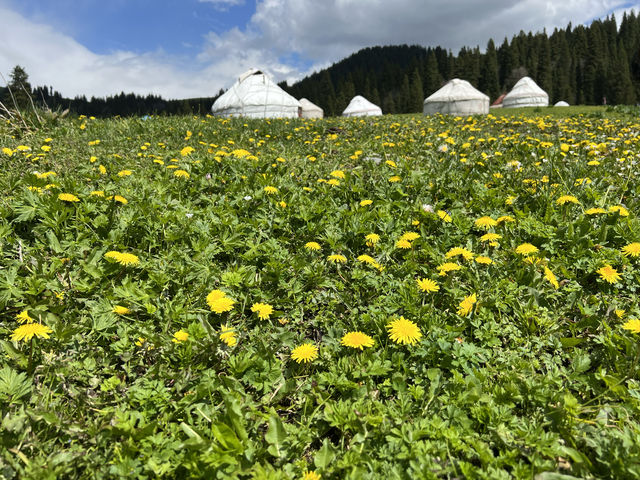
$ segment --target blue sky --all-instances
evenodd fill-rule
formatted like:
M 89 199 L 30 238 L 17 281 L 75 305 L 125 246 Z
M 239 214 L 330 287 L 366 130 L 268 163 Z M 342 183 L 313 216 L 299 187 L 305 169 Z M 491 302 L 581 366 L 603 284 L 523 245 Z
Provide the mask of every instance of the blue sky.
M 104 96 L 121 92 L 152 93 L 168 98 L 184 98 L 213 95 L 221 88 L 226 88 L 246 69 L 256 67 L 270 72 L 275 79 L 292 82 L 368 46 L 400 44 L 441 45 L 456 52 L 462 46 L 485 46 L 490 37 L 499 43 L 522 30 L 533 31 L 589 22 L 615 12 L 620 20 L 623 10 L 634 9 L 640 12 L 640 1 L 602 0 L 566 0 L 562 2 L 541 0 L 46 0 L 0 0 L 0 72 L 6 78 L 16 63 L 25 68 L 33 85 L 50 85 L 65 95 Z

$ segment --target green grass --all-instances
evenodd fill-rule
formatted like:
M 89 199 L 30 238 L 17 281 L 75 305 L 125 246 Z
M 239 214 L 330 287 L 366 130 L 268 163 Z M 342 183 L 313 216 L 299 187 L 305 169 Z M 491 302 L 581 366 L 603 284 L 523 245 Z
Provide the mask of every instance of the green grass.
M 485 118 L 386 116 L 381 118 L 272 121 L 189 117 L 97 120 L 72 117 L 29 130 L 14 124 L 0 125 L 0 349 L 0 477 L 16 478 L 300 478 L 311 470 L 325 478 L 639 478 L 640 472 L 639 334 L 622 327 L 638 316 L 638 258 L 622 249 L 640 240 L 637 116 L 630 110 L 572 107 L 521 112 L 497 110 Z M 11 341 L 21 312 L 53 330 L 49 338 Z M 393 342 L 387 325 L 401 316 L 415 324 L 423 336 L 413 344 Z M 232 310 L 216 314 L 206 302 L 211 290 L 221 290 L 234 301 Z M 356 330 L 373 338 L 373 346 L 361 350 L 342 345 L 343 335 Z M 318 357 L 305 364 L 290 359 L 292 350 L 307 342 L 318 348 Z M 104 255 L 114 251 L 136 255 L 140 263 L 123 266 Z M 428 294 L 419 290 L 417 279 L 434 279 L 440 290 Z M 609 264 L 620 276 L 613 284 L 605 281 L 598 271 Z M 270 304 L 274 311 L 263 320 L 251 308 L 256 303 Z M 440 276 L 438 267 L 448 261 L 463 268 Z M 401 249 L 398 240 L 409 231 L 420 236 Z M 515 250 L 527 242 L 539 251 L 526 257 Z M 447 254 L 457 247 L 473 253 L 473 260 Z M 474 293 L 477 301 L 465 315 L 460 304 Z M 499 223 L 486 229 L 475 222 L 486 215 Z M 381 236 L 375 247 L 366 244 L 370 232 Z M 500 234 L 494 246 L 482 236 L 489 232 Z M 78 202 L 61 201 L 60 193 L 76 195 Z M 332 263 L 331 254 L 344 255 L 346 263 Z M 232 327 L 236 343 L 220 335 Z M 115 305 L 128 308 L 130 313 L 114 314 Z M 307 242 L 318 242 L 320 251 L 306 249 Z M 578 202 L 557 203 L 566 194 Z

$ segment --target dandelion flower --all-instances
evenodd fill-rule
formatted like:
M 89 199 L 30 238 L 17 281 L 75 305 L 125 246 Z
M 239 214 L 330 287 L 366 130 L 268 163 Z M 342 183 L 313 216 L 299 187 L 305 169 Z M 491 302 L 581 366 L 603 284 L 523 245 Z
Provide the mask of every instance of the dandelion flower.
M 380 239 L 380 235 L 373 233 L 371 233 L 365 236 L 366 244 L 366 245 L 370 247 L 374 247 L 378 243 Z
M 390 183 L 394 183 L 402 181 L 400 176 L 393 176 L 388 179 L 388 180 Z
M 584 213 L 587 215 L 590 215 L 603 214 L 607 213 L 606 210 L 600 207 L 593 207 L 593 208 L 586 209 Z
M 450 262 L 446 262 L 438 266 L 437 269 L 439 273 L 440 276 L 446 276 L 447 272 L 461 270 L 462 268 L 461 266 L 455 263 Z
M 16 320 L 20 323 L 34 323 L 34 318 L 30 317 L 27 310 L 23 310 L 23 311 L 16 315 Z
M 506 215 L 498 218 L 496 221 L 499 224 L 505 222 L 509 223 L 511 222 L 515 222 L 515 220 L 512 216 Z
M 334 178 L 330 179 L 326 182 L 326 183 L 333 186 L 338 186 L 340 185 L 340 181 Z
M 237 339 L 235 329 L 225 324 L 221 328 L 221 332 L 219 336 L 220 340 L 226 344 L 227 346 L 232 347 L 237 344 Z
M 373 202 L 373 201 L 369 199 L 365 199 L 365 200 L 360 201 L 360 206 L 367 206 L 372 204 Z
M 554 288 L 557 289 L 559 288 L 559 284 L 556 277 L 553 273 L 549 268 L 545 266 L 544 269 L 544 275 L 546 280 L 549 281 Z
M 274 194 L 278 192 L 278 188 L 277 188 L 273 186 L 265 186 L 264 188 L 264 192 L 268 195 Z
M 439 290 L 440 288 L 436 282 L 432 280 L 427 278 L 422 278 L 424 279 L 417 279 L 417 282 L 418 286 L 422 292 L 429 293 L 435 292 Z
M 450 223 L 452 222 L 452 218 L 449 213 L 443 210 L 439 210 L 435 213 L 437 213 L 438 217 L 444 221 L 446 223 Z
M 293 349 L 291 353 L 291 358 L 298 363 L 309 363 L 318 358 L 318 348 L 311 343 L 305 343 Z
M 112 310 L 112 312 L 117 314 L 120 315 L 124 315 L 132 313 L 130 312 L 132 311 L 128 308 L 120 305 L 115 305 Z
M 174 171 L 174 176 L 179 177 L 185 178 L 189 178 L 190 176 L 190 174 L 186 171 L 181 169 Z
M 449 259 L 450 258 L 457 256 L 462 256 L 465 260 L 469 260 L 473 259 L 474 254 L 470 251 L 464 248 L 460 247 L 453 247 L 445 254 L 445 258 Z
M 130 170 L 120 170 L 117 175 L 120 177 L 123 177 L 132 175 L 132 171 Z
M 629 216 L 629 213 L 627 209 L 621 206 L 611 206 L 609 209 L 610 212 L 616 212 L 621 216 L 625 217 Z
M 479 256 L 475 258 L 475 261 L 480 264 L 483 264 L 488 265 L 493 263 L 493 261 L 491 258 L 484 256 Z
M 116 196 L 110 196 L 105 198 L 108 200 L 112 200 L 114 201 L 122 204 L 125 205 L 128 203 L 127 199 L 119 195 L 114 195 Z
M 192 153 L 195 149 L 193 147 L 187 146 L 180 150 L 181 157 L 182 156 L 187 156 Z
M 396 248 L 403 249 L 410 249 L 412 246 L 411 242 L 408 240 L 401 238 L 396 242 Z
M 332 254 L 327 257 L 328 260 L 334 263 L 345 263 L 347 262 L 347 258 L 345 256 L 338 254 Z
M 474 222 L 474 223 L 476 227 L 484 229 L 488 229 L 494 227 L 498 225 L 498 222 L 492 218 L 488 216 L 484 216 L 479 218 Z
M 341 170 L 335 170 L 330 173 L 330 176 L 341 179 L 345 179 L 345 173 Z
M 499 234 L 495 233 L 486 233 L 480 237 L 480 241 L 485 242 L 495 242 L 503 237 Z
M 316 242 L 311 241 L 313 242 L 307 242 L 304 246 L 307 250 L 316 251 L 320 250 L 321 248 L 320 244 Z
M 184 342 L 189 338 L 189 334 L 183 330 L 178 330 L 178 331 L 174 333 L 172 341 L 174 343 L 180 343 Z
M 621 249 L 623 255 L 628 256 L 636 257 L 640 255 L 640 243 L 636 242 L 634 242 L 627 245 Z
M 222 313 L 227 312 L 233 310 L 233 306 L 236 302 L 232 298 L 227 297 L 225 293 L 218 290 L 214 290 L 209 293 L 206 300 L 212 312 L 217 313 Z
M 322 476 L 314 471 L 305 471 L 303 475 L 302 480 L 320 480 Z
M 377 264 L 376 260 L 372 257 L 368 255 L 364 254 L 357 257 L 358 262 L 359 261 L 366 264 L 373 265 Z
M 344 335 L 341 340 L 341 344 L 348 347 L 355 348 L 362 350 L 366 347 L 370 347 L 373 346 L 374 342 L 373 338 L 359 331 L 352 331 L 354 332 L 349 332 Z
M 603 267 L 597 270 L 597 272 L 601 278 L 609 283 L 617 283 L 621 278 L 617 270 L 608 264 Z
M 640 320 L 636 319 L 629 319 L 627 322 L 622 325 L 622 329 L 628 330 L 634 333 L 640 333 Z
M 139 265 L 139 257 L 133 254 L 129 253 L 123 253 L 116 251 L 110 251 L 104 254 L 105 258 L 112 260 L 124 266 L 135 265 Z
M 11 341 L 19 341 L 23 340 L 27 341 L 35 336 L 41 338 L 49 339 L 49 334 L 53 332 L 52 329 L 45 325 L 38 323 L 26 323 L 16 328 L 13 332 L 11 336 Z
M 567 203 L 579 204 L 580 203 L 576 197 L 571 195 L 563 195 L 556 200 L 557 205 L 563 205 Z
M 459 307 L 457 313 L 462 316 L 466 316 L 470 313 L 473 308 L 474 304 L 478 301 L 475 293 L 471 295 L 466 297 L 465 297 L 463 301 L 459 304 Z
M 626 311 L 622 309 L 617 309 L 614 311 L 615 315 L 619 318 L 621 318 L 625 315 Z
M 72 194 L 68 193 L 61 193 L 58 195 L 58 199 L 62 201 L 69 202 L 79 202 L 79 198 L 76 196 Z
M 386 327 L 389 331 L 389 336 L 395 343 L 411 345 L 415 345 L 422 337 L 422 333 L 417 324 L 401 316 L 387 324 Z
M 516 248 L 516 253 L 521 254 L 527 256 L 539 252 L 538 248 L 533 245 L 529 243 L 523 243 Z
M 419 234 L 415 232 L 406 232 L 399 238 L 402 240 L 406 240 L 410 242 L 412 242 L 417 239 L 420 238 L 420 234 Z
M 269 317 L 273 311 L 273 307 L 271 305 L 262 303 L 254 303 L 251 309 L 251 311 L 258 314 L 259 319 L 264 320 L 269 319 Z

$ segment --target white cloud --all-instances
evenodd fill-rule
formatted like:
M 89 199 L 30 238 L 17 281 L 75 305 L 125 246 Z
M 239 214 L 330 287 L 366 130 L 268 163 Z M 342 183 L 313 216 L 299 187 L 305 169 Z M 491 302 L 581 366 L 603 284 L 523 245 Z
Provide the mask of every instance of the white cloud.
M 228 87 L 239 74 L 251 67 L 265 69 L 273 74 L 276 80 L 293 80 L 368 46 L 398 44 L 441 45 L 455 52 L 463 45 L 484 47 L 490 37 L 500 44 L 505 36 L 509 38 L 521 30 L 532 31 L 588 22 L 614 11 L 620 21 L 619 9 L 640 8 L 640 2 L 633 5 L 619 0 L 566 0 L 562 2 L 534 0 L 486 0 L 479 2 L 460 0 L 258 0 L 255 13 L 245 27 L 206 35 L 195 58 L 180 58 L 158 51 L 141 54 L 123 51 L 102 55 L 92 52 L 70 37 L 47 25 L 33 22 L 3 6 L 0 0 L 0 17 L 4 21 L 0 33 L 0 71 L 6 76 L 16 64 L 22 65 L 30 76 L 32 85 L 51 85 L 65 96 L 85 95 L 103 96 L 121 92 L 152 93 L 168 98 L 183 98 L 214 95 L 222 87 Z M 245 0 L 202 0 L 225 6 L 232 6 Z
M 228 10 L 228 8 L 235 6 L 243 5 L 246 2 L 243 0 L 197 0 L 201 3 L 209 3 L 213 4 L 214 8 L 224 11 Z

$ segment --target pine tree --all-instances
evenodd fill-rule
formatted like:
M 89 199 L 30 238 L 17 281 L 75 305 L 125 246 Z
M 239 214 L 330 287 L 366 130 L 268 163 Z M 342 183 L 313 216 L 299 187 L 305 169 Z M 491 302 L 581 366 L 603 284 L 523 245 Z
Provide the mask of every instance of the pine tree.
M 433 50 L 428 55 L 426 64 L 423 88 L 424 88 L 424 96 L 429 96 L 441 87 L 443 80 L 438 67 L 438 64 L 435 53 Z
M 487 95 L 493 100 L 497 98 L 500 94 L 499 76 L 498 69 L 497 54 L 493 40 L 491 38 L 487 44 L 487 48 L 482 65 L 481 75 L 478 84 L 479 89 Z
M 410 87 L 411 93 L 411 100 L 410 105 L 409 112 L 422 112 L 424 99 L 423 92 L 423 87 L 421 78 L 419 72 L 417 68 L 415 68 L 412 74 Z
M 28 75 L 22 66 L 16 65 L 10 75 L 10 80 L 5 91 L 1 102 L 8 108 L 16 108 L 21 109 L 30 106 L 30 97 L 32 93 L 32 89 L 28 79 Z

